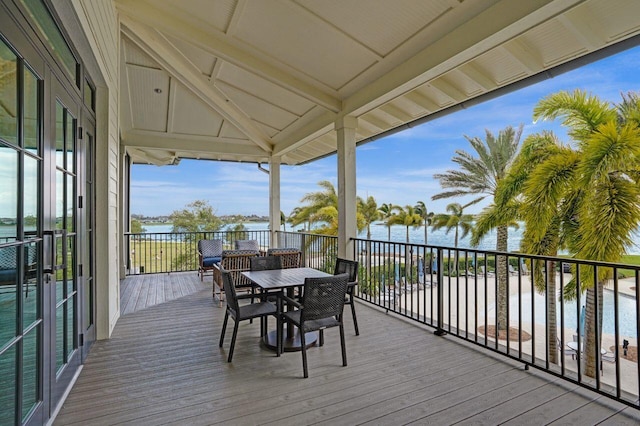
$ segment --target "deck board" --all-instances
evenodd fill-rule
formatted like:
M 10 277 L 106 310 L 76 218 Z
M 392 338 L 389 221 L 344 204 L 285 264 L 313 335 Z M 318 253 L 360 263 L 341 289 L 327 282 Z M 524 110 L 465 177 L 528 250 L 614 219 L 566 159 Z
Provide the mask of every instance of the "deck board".
M 130 277 L 122 284 L 123 315 L 117 323 L 111 339 L 95 343 L 80 376 L 56 420 L 55 424 L 275 424 L 442 424 L 462 423 L 489 424 L 508 422 L 520 424 L 548 422 L 587 424 L 637 422 L 640 418 L 638 411 L 536 370 L 525 371 L 520 363 L 499 356 L 451 337 L 436 337 L 430 329 L 361 303 L 357 307 L 361 336 L 354 336 L 350 315 L 346 321 L 348 367 L 341 367 L 338 329 L 325 331 L 325 347 L 309 349 L 309 379 L 303 379 L 300 353 L 286 353 L 279 357 L 259 345 L 259 325 L 243 322 L 239 330 L 233 364 L 225 362 L 232 332 L 229 326 L 223 349 L 217 348 L 224 311 L 211 297 L 210 283 L 201 283 L 195 273 Z M 155 298 L 146 297 L 145 292 L 154 292 Z

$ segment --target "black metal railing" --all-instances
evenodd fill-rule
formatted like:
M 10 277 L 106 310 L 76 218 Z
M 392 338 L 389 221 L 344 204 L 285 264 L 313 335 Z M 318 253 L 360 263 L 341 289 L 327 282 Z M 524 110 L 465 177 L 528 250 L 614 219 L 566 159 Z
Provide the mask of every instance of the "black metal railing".
M 326 272 L 333 273 L 338 250 L 338 237 L 299 232 L 285 232 L 277 231 L 278 241 L 278 247 L 285 248 L 296 248 L 302 252 L 302 265 L 325 271 Z
M 230 231 L 167 233 L 125 233 L 125 239 L 129 255 L 128 262 L 128 270 L 130 275 L 187 271 L 194 271 L 198 269 L 197 241 L 204 239 L 222 239 L 224 249 L 230 250 L 234 248 L 234 242 L 238 240 L 258 240 L 261 249 L 267 250 L 270 245 L 270 232 L 266 230 L 252 230 L 250 231 Z
M 567 258 L 530 255 L 359 239 L 354 239 L 354 258 L 359 261 L 358 298 L 407 318 L 435 328 L 436 335 L 449 334 L 542 370 L 639 409 L 640 377 L 636 352 L 638 344 L 640 324 L 640 300 L 636 289 L 640 288 L 640 266 L 574 260 Z M 593 306 L 602 306 L 603 318 L 593 314 L 595 330 L 602 330 L 602 334 L 597 333 L 594 348 L 585 347 L 585 313 L 582 306 L 586 305 L 586 296 L 579 291 L 570 293 L 571 286 L 580 281 L 592 282 L 596 288 L 604 275 L 611 276 L 603 293 L 593 292 L 595 299 Z M 585 355 L 593 355 L 596 367 L 594 377 L 585 375 Z
M 544 371 L 639 409 L 640 373 L 637 361 L 640 321 L 640 299 L 636 290 L 640 287 L 640 266 L 584 261 L 562 257 L 554 257 L 360 239 L 353 239 L 354 258 L 360 262 L 357 298 L 409 319 L 434 328 L 438 335 L 449 334 Z M 270 231 L 125 234 L 130 256 L 129 271 L 134 274 L 197 270 L 197 241 L 201 239 L 222 239 L 226 249 L 232 249 L 234 241 L 240 239 L 256 239 L 265 251 L 270 245 Z M 307 233 L 277 231 L 278 247 L 298 248 L 302 253 L 302 265 L 333 273 L 338 250 L 337 237 Z M 586 294 L 568 291 L 575 283 L 587 280 L 597 287 L 605 275 L 610 277 L 603 292 L 593 292 L 593 306 L 601 306 L 602 316 L 585 314 Z M 585 355 L 592 355 L 598 368 L 591 378 L 585 374 Z M 590 326 L 603 333 L 596 333 L 596 343 L 586 348 L 584 331 Z M 586 324 L 586 317 L 593 318 L 594 324 Z

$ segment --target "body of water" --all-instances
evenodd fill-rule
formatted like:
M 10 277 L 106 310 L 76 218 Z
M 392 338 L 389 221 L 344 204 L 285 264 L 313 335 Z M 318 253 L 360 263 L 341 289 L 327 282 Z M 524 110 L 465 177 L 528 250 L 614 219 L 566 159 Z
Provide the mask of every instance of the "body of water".
M 433 231 L 429 228 L 428 237 L 428 244 L 438 246 L 454 247 L 454 229 L 447 235 L 444 229 Z M 519 250 L 522 236 L 522 228 L 516 230 L 509 228 L 508 251 L 515 251 Z M 388 228 L 381 223 L 376 223 L 371 225 L 371 239 L 376 240 L 388 241 Z M 493 230 L 483 240 L 477 248 L 480 250 L 496 250 L 496 234 Z M 406 240 L 406 228 L 399 226 L 391 226 L 391 241 L 404 243 Z M 424 228 L 415 229 L 409 228 L 410 243 L 419 244 L 424 244 L 425 239 L 424 232 Z M 173 225 L 158 224 L 160 225 L 143 225 L 147 232 L 154 233 L 171 232 Z M 248 222 L 244 224 L 248 230 L 267 230 L 269 225 L 268 222 Z M 640 233 L 637 233 L 634 239 L 637 242 L 628 250 L 628 254 L 640 254 Z M 459 240 L 459 248 L 470 248 L 470 235 L 465 238 Z M 366 230 L 357 235 L 360 238 L 366 238 L 367 233 Z M 287 232 L 296 231 L 301 228 L 292 229 L 289 225 L 286 228 Z

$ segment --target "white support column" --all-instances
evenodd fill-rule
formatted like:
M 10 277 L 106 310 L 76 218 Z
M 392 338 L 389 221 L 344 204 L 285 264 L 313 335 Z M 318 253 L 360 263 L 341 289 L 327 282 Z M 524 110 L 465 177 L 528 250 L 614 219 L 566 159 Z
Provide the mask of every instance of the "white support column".
M 281 212 L 280 201 L 280 169 L 281 161 L 280 157 L 271 157 L 269 164 L 269 215 L 270 219 L 271 241 L 270 245 L 274 248 L 278 248 L 278 240 L 276 232 L 280 229 Z
M 347 116 L 336 121 L 335 126 L 337 133 L 337 165 L 338 187 L 338 256 L 344 258 L 353 259 L 353 248 L 354 244 L 351 239 L 357 237 L 356 202 L 356 163 L 355 150 L 356 144 L 355 131 L 357 127 L 357 120 L 355 117 Z

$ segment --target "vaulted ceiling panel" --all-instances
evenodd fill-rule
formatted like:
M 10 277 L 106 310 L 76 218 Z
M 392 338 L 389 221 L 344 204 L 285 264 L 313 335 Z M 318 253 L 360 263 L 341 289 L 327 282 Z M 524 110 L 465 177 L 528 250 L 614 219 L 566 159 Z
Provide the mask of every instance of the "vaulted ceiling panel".
M 246 3 L 234 36 L 275 60 L 293 68 L 329 87 L 336 90 L 373 64 L 377 58 L 372 52 L 340 31 L 296 5 L 286 2 L 269 2 L 255 1 Z
M 237 6 L 238 0 L 178 0 L 150 0 L 154 6 L 164 10 L 174 15 L 187 17 L 196 25 L 206 28 L 211 28 L 221 32 L 226 32 L 232 19 Z
M 247 113 L 250 118 L 256 121 L 267 125 L 275 129 L 280 130 L 284 129 L 298 117 L 291 113 L 240 89 L 229 85 L 225 83 L 219 82 L 218 86 L 229 98 L 234 104 Z
M 204 76 L 208 77 L 210 76 L 216 61 L 216 58 L 208 53 L 192 44 L 170 36 L 166 36 L 170 43 L 176 47 L 187 60 L 190 63 Z
M 191 135 L 214 136 L 218 136 L 223 122 L 223 117 L 218 113 L 212 109 L 181 84 L 176 84 L 172 98 L 171 111 L 171 128 L 174 133 Z
M 359 1 L 329 0 L 321 1 L 309 0 L 297 0 L 305 7 L 322 18 L 336 26 L 342 31 L 369 48 L 381 56 L 385 56 L 434 21 L 451 8 L 454 2 L 428 2 L 412 0 L 394 0 L 394 8 L 388 8 L 388 0 L 368 0 L 365 9 Z
M 129 86 L 129 102 L 135 110 L 133 117 L 133 125 L 134 129 L 161 131 L 163 132 L 167 130 L 167 119 L 169 92 L 169 77 L 167 73 L 163 71 L 132 65 L 127 65 L 126 70 Z
M 239 161 L 268 161 L 271 155 L 278 156 L 283 164 L 297 164 L 330 154 L 336 151 L 335 121 L 346 114 L 358 118 L 357 142 L 380 135 L 418 120 L 427 120 L 444 109 L 464 103 L 534 75 L 545 76 L 541 72 L 629 38 L 627 46 L 640 44 L 640 0 L 627 0 L 305 0 L 116 0 L 122 27 L 121 99 L 120 118 L 123 145 L 129 147 L 135 161 L 169 163 L 181 156 Z
M 228 121 L 224 121 L 221 128 L 219 135 L 220 137 L 234 139 L 243 140 L 247 140 L 246 136 L 230 123 Z
M 267 80 L 233 65 L 228 63 L 224 63 L 218 72 L 217 79 L 232 86 L 242 88 L 243 91 L 251 93 L 256 97 L 265 100 L 267 99 L 276 106 L 299 116 L 303 115 L 313 108 L 315 104 L 302 97 Z
M 153 68 L 157 69 L 161 69 L 161 66 L 155 61 L 146 53 L 132 42 L 125 38 L 125 42 L 123 44 L 123 49 L 126 63 L 129 64 L 139 65 L 145 67 Z

